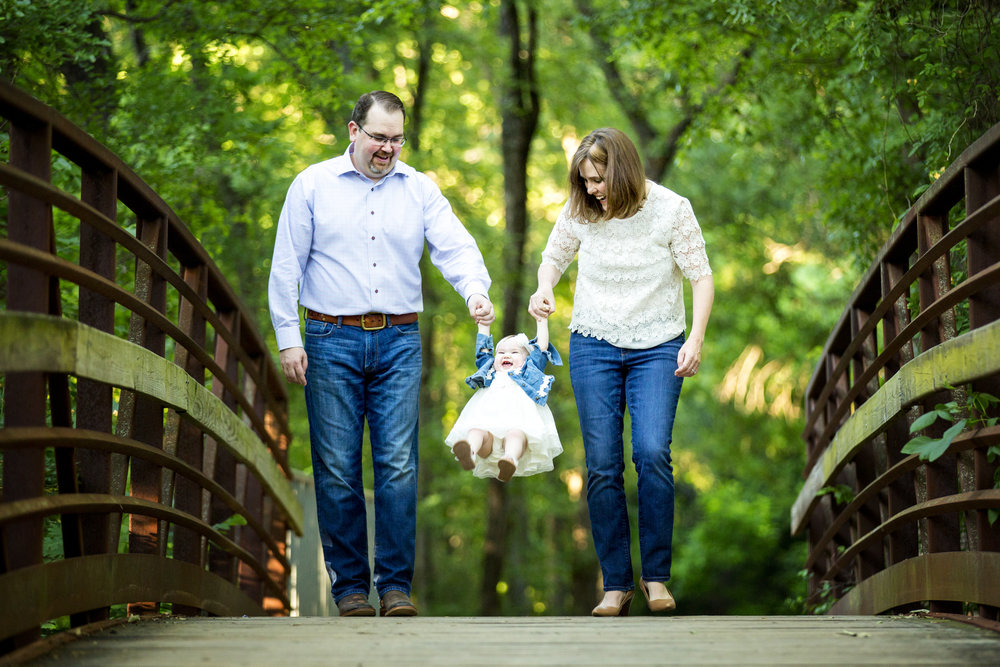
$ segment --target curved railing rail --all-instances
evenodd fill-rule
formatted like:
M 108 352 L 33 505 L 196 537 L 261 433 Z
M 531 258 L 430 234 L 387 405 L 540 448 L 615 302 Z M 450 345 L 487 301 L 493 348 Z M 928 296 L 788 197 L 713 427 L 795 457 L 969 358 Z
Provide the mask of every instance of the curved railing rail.
M 6 309 L 0 313 L 0 371 L 3 375 L 2 476 L 0 511 L 0 654 L 37 640 L 43 626 L 57 628 L 107 621 L 125 603 L 128 614 L 157 613 L 234 615 L 288 612 L 286 543 L 290 529 L 301 533 L 302 511 L 289 485 L 287 395 L 260 333 L 212 260 L 175 213 L 117 157 L 53 110 L 6 83 L 0 85 L 0 137 L 7 159 L 0 162 L 5 229 L 0 246 Z
M 986 420 L 998 414 L 995 404 L 984 414 L 969 414 L 969 402 L 977 393 L 1000 397 L 1000 128 L 999 124 L 970 146 L 911 208 L 860 283 L 829 338 L 806 392 L 806 480 L 791 513 L 791 532 L 807 534 L 811 600 L 818 606 L 832 604 L 832 613 L 878 613 L 922 607 L 934 612 L 971 614 L 995 621 L 1000 603 L 1000 521 L 990 521 L 1000 507 L 996 462 L 1000 460 L 1000 428 Z M 976 425 L 957 435 L 939 458 L 901 452 L 913 436 L 909 426 L 924 413 L 950 402 Z M 922 433 L 937 440 L 951 423 L 941 418 Z

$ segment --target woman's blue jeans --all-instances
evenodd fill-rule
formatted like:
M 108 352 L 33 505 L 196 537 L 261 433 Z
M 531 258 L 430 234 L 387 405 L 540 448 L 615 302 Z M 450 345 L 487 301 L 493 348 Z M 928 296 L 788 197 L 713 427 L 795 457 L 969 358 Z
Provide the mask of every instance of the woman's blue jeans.
M 573 333 L 570 339 L 569 368 L 577 405 L 588 471 L 587 500 L 595 548 L 601 565 L 604 590 L 632 590 L 634 586 L 631 552 L 630 526 L 624 489 L 624 414 L 627 406 L 631 420 L 632 459 L 638 475 L 638 526 L 642 579 L 665 582 L 670 578 L 674 508 L 674 483 L 670 449 L 673 424 L 683 379 L 674 375 L 684 335 L 649 349 L 620 348 L 602 340 Z
M 352 593 L 370 594 L 366 507 L 362 473 L 362 445 L 365 419 L 368 423 L 374 474 L 375 541 L 374 582 L 380 596 L 390 589 L 410 593 L 415 555 L 419 388 L 421 369 L 421 344 L 417 322 L 371 331 L 309 319 L 306 323 L 304 345 L 308 360 L 305 393 L 310 429 L 311 449 L 320 537 L 335 602 Z

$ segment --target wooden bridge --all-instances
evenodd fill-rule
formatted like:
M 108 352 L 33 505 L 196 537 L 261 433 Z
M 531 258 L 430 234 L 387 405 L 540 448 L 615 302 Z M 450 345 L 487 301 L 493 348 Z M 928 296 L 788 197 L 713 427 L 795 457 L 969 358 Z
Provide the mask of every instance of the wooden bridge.
M 1000 634 L 952 621 L 879 616 L 689 617 L 664 618 L 646 616 L 618 619 L 584 617 L 428 618 L 203 618 L 150 620 L 116 627 L 94 635 L 77 638 L 47 653 L 39 664 L 77 667 L 134 664 L 169 667 L 181 664 L 241 665 L 463 665 L 525 665 L 794 664 L 829 664 L 988 665 L 1000 662 Z
M 909 210 L 860 283 L 829 338 L 809 386 L 806 401 L 807 478 L 791 512 L 792 532 L 807 534 L 812 594 L 835 602 L 833 613 L 884 613 L 927 605 L 934 612 L 963 614 L 996 621 L 1000 602 L 1000 475 L 1000 426 L 995 425 L 999 407 L 991 397 L 1000 397 L 1000 128 L 999 124 L 967 149 Z M 910 451 L 911 425 L 925 437 L 920 451 Z M 941 417 L 921 430 L 931 412 Z
M 0 239 L 0 259 L 6 267 L 6 309 L 0 313 L 0 371 L 3 375 L 2 498 L 0 505 L 0 653 L 9 661 L 37 657 L 45 650 L 56 664 L 209 660 L 223 664 L 260 664 L 299 658 L 298 662 L 441 664 L 644 664 L 664 662 L 878 662 L 880 656 L 910 663 L 1000 659 L 997 612 L 1000 607 L 1000 492 L 996 475 L 1000 446 L 997 405 L 972 400 L 1000 393 L 1000 125 L 971 146 L 913 207 L 858 288 L 828 342 L 808 390 L 806 481 L 791 514 L 792 531 L 807 535 L 813 604 L 840 616 L 701 618 L 332 619 L 291 617 L 289 542 L 303 527 L 303 509 L 289 482 L 287 396 L 264 342 L 222 274 L 173 211 L 127 166 L 56 112 L 12 87 L 0 83 L 0 114 L 6 161 L 0 162 L 6 237 Z M 912 423 L 934 411 L 967 421 L 958 429 L 943 421 L 928 426 L 923 453 L 904 454 Z M 42 626 L 68 617 L 69 629 L 40 641 Z M 172 620 L 144 620 L 166 603 Z M 927 609 L 936 619 L 897 615 Z M 955 624 L 952 619 L 973 620 L 982 627 Z M 261 643 L 262 635 L 289 640 Z
M 262 338 L 223 276 L 184 224 L 143 181 L 106 149 L 54 111 L 6 84 L 0 92 L 6 160 L 0 167 L 0 181 L 5 187 L 6 238 L 0 239 L 0 258 L 6 265 L 6 309 L 0 315 L 0 370 L 4 375 L 3 427 L 0 432 L 3 472 L 0 512 L 0 648 L 5 652 L 36 641 L 43 623 L 68 615 L 73 628 L 109 619 L 111 606 L 128 602 L 130 614 L 158 611 L 161 603 L 170 603 L 175 613 L 250 614 L 289 613 L 287 533 L 301 530 L 302 509 L 288 482 L 287 395 Z M 76 169 L 52 170 L 55 161 Z M 57 552 L 43 554 L 46 542 Z

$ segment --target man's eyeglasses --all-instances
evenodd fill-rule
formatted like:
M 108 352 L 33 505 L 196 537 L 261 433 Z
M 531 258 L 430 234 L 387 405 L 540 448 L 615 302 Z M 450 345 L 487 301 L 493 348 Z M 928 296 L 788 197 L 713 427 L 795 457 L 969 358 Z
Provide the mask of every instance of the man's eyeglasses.
M 375 142 L 380 145 L 384 145 L 388 144 L 397 148 L 402 146 L 406 141 L 405 137 L 400 136 L 396 137 L 387 137 L 380 134 L 374 135 L 365 130 L 358 122 L 358 127 Z

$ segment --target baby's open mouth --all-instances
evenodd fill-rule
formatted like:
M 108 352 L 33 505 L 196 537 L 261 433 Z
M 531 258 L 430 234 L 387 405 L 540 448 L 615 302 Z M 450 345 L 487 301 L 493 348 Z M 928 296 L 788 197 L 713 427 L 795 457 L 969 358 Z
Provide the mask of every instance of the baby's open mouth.
M 512 367 L 513 363 L 509 360 L 505 360 L 501 362 L 501 366 L 504 368 Z

